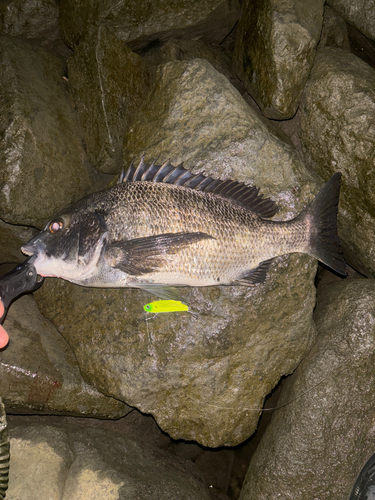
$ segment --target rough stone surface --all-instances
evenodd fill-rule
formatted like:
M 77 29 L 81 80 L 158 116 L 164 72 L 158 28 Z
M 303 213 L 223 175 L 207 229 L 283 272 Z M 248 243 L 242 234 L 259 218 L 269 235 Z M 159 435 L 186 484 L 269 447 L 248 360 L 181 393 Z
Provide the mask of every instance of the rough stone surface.
M 372 67 L 375 68 L 375 41 L 368 38 L 364 35 L 358 30 L 349 24 L 346 24 L 350 42 L 351 48 L 351 52 Z
M 152 46 L 146 50 L 142 51 L 142 55 L 152 64 L 165 64 L 171 61 L 199 59 L 198 58 L 207 60 L 215 69 L 227 77 L 230 82 L 241 92 L 245 91 L 243 84 L 233 73 L 231 67 L 231 57 L 220 47 L 205 43 L 200 40 L 194 40 L 174 39 L 168 41 L 162 45 Z
M 318 47 L 340 47 L 320 73 L 321 86 L 312 103 L 303 152 L 298 134 L 301 109 L 290 119 L 279 119 L 293 114 L 313 58 L 321 24 L 323 2 L 242 0 L 244 15 L 240 25 L 231 30 L 239 15 L 237 0 L 162 2 L 126 0 L 0 0 L 0 34 L 10 36 L 0 40 L 0 191 L 0 261 L 23 261 L 19 248 L 34 232 L 25 224 L 42 226 L 46 217 L 90 191 L 96 191 L 112 180 L 106 172 L 119 171 L 122 154 L 126 165 L 146 152 L 146 160 L 185 162 L 186 167 L 222 178 L 231 177 L 257 185 L 265 196 L 270 196 L 282 207 L 276 218 L 292 218 L 312 199 L 320 184 L 344 164 L 344 187 L 341 199 L 340 232 L 350 262 L 367 275 L 373 274 L 373 157 L 373 72 L 350 55 L 349 51 L 375 68 L 375 42 L 363 35 L 374 28 L 371 1 L 348 4 L 334 0 L 326 8 Z M 253 490 L 276 486 L 264 498 L 288 498 L 308 500 L 325 498 L 348 498 L 351 482 L 373 450 L 373 361 L 359 373 L 362 352 L 372 357 L 374 335 L 369 333 L 374 311 L 348 287 L 330 297 L 322 289 L 333 275 L 327 271 L 314 279 L 315 265 L 310 258 L 296 255 L 276 260 L 265 283 L 252 288 L 220 288 L 180 290 L 196 314 L 180 313 L 158 317 L 144 314 L 143 305 L 155 298 L 136 290 L 87 290 L 50 278 L 36 295 L 42 310 L 55 321 L 53 326 L 41 317 L 30 296 L 13 303 L 6 323 L 11 339 L 8 349 L 0 351 L 0 397 L 5 384 L 9 403 L 20 415 L 7 415 L 10 423 L 40 422 L 35 448 L 17 441 L 12 460 L 14 475 L 20 479 L 12 500 L 63 498 L 132 498 L 131 490 L 118 488 L 124 482 L 143 500 L 152 494 L 158 499 L 185 498 L 169 481 L 164 490 L 138 490 L 138 483 L 155 485 L 144 480 L 151 467 L 134 453 L 142 471 L 132 461 L 125 476 L 117 467 L 124 452 L 112 444 L 116 437 L 141 439 L 194 461 L 203 473 L 212 500 L 238 499 L 246 469 L 264 430 L 267 412 L 257 421 L 264 397 L 282 376 L 294 370 L 315 340 L 316 327 L 312 320 L 316 282 L 327 312 L 318 320 L 328 328 L 317 347 L 320 357 L 302 381 L 288 383 L 284 399 L 298 396 L 292 420 L 282 416 L 273 441 L 261 449 L 266 471 Z M 265 111 L 255 85 L 260 82 L 273 107 L 265 112 L 275 120 L 265 120 L 256 102 L 231 70 L 237 30 L 237 52 L 250 39 L 251 63 L 235 58 L 258 78 L 249 89 Z M 156 84 L 143 108 L 136 81 L 131 87 L 136 66 L 149 68 L 160 63 Z M 351 315 L 351 326 L 361 332 L 354 341 L 339 336 L 325 344 L 323 340 L 332 334 L 331 321 L 346 331 L 340 316 Z M 258 428 L 244 447 L 209 449 L 191 441 L 173 440 L 158 427 L 152 415 L 175 438 L 194 439 L 211 446 L 240 443 Z M 104 453 L 94 443 L 102 428 L 111 432 Z M 58 35 L 58 11 L 65 39 L 76 52 L 67 69 L 66 59 L 73 54 Z M 146 415 L 135 409 L 121 419 L 105 418 L 128 410 L 125 401 L 150 414 Z M 306 403 L 305 389 L 317 394 L 313 409 Z M 268 407 L 284 386 L 284 380 L 266 401 Z M 199 500 L 199 493 L 188 487 L 187 499 Z M 63 424 L 74 422 L 80 429 L 71 433 Z M 353 370 L 346 351 L 354 346 Z M 60 414 L 101 415 L 97 418 L 65 416 Z M 311 167 L 307 173 L 294 149 Z M 336 371 L 334 379 L 328 377 L 329 362 Z M 373 290 L 366 290 L 367 301 L 373 300 Z M 157 468 L 157 483 L 166 484 Z M 43 433 L 51 424 L 60 430 Z M 329 384 L 319 383 L 327 373 Z M 253 112 L 230 83 L 243 95 Z M 125 149 L 119 146 L 125 133 Z M 199 480 L 197 490 L 206 493 Z M 82 436 L 89 425 L 91 435 Z
M 133 50 L 139 50 L 153 43 L 159 43 L 171 38 L 202 39 L 210 43 L 213 42 L 220 43 L 231 30 L 238 19 L 239 13 L 238 1 L 222 0 L 210 0 L 198 3 L 193 0 L 172 3 L 168 0 L 140 2 L 136 0 L 121 0 L 115 3 L 111 0 L 99 1 L 86 0 L 82 1 L 72 0 L 61 0 L 60 5 L 60 23 L 63 36 L 68 46 L 74 48 L 87 33 L 91 29 L 97 29 L 98 25 L 104 22 L 110 25 L 118 37 L 127 42 Z
M 373 403 L 375 395 L 375 305 L 375 281 L 362 279 L 345 281 L 322 287 L 315 315 L 316 322 L 319 334 L 315 346 L 287 382 L 277 405 L 287 405 L 276 411 L 252 459 L 239 500 L 267 500 L 273 498 L 309 500 L 313 499 L 326 500 L 349 498 L 354 483 L 365 463 L 374 452 L 375 424 L 375 415 Z
M 122 167 L 122 151 L 124 134 L 135 111 L 143 101 L 149 90 L 151 75 L 150 65 L 141 57 L 130 50 L 124 41 L 118 39 L 108 27 L 101 26 L 95 34 L 77 47 L 72 57 L 68 59 L 69 84 L 73 95 L 87 150 L 88 159 L 96 168 L 105 173 L 118 173 Z
M 20 425 L 10 429 L 12 460 L 7 500 L 39 500 L 43 498 L 50 500 L 83 500 L 101 498 L 108 500 L 159 500 L 163 498 L 170 500 L 210 500 L 209 492 L 198 469 L 186 460 L 179 459 L 141 442 L 103 430 L 78 427 L 71 425 Z
M 337 47 L 345 50 L 350 51 L 350 45 L 347 26 L 346 23 L 342 17 L 338 15 L 335 11 L 326 5 L 324 11 L 323 25 L 319 43 L 319 48 L 327 46 Z
M 357 0 L 353 2 L 350 0 L 328 0 L 328 5 L 338 12 L 347 22 L 355 27 L 370 39 L 375 40 L 375 4 L 374 0 Z
M 313 341 L 315 332 L 311 317 L 315 301 L 313 283 L 315 268 L 308 257 L 280 258 L 278 267 L 272 271 L 266 284 L 256 288 L 233 287 L 183 290 L 185 299 L 199 313 L 195 316 L 189 313 L 153 316 L 145 314 L 142 306 L 153 299 L 145 292 L 134 290 L 98 290 L 86 289 L 57 280 L 49 279 L 37 293 L 37 300 L 43 314 L 49 318 L 62 333 L 74 352 L 85 380 L 103 392 L 153 415 L 162 429 L 175 438 L 195 440 L 207 446 L 233 445 L 242 442 L 253 433 L 260 413 L 249 409 L 261 408 L 265 397 L 278 381 L 281 375 L 292 371 Z
M 145 152 L 147 160 L 157 158 L 161 161 L 170 157 L 173 164 L 184 162 L 184 166 L 196 172 L 206 172 L 217 178 L 233 178 L 260 187 L 263 194 L 274 199 L 282 209 L 276 216 L 286 219 L 298 214 L 313 196 L 317 189 L 316 183 L 304 167 L 294 149 L 278 139 L 259 115 L 252 110 L 234 87 L 205 60 L 198 59 L 190 61 L 171 62 L 159 67 L 154 87 L 144 105 L 138 110 L 124 143 L 124 161 L 126 165 Z
M 302 92 L 312 66 L 322 27 L 324 0 L 315 0 L 307 3 L 303 0 L 289 0 L 281 2 L 277 0 L 267 2 L 250 0 L 245 0 L 242 6 L 242 13 L 237 32 L 236 46 L 233 57 L 233 68 L 259 106 L 266 117 L 276 119 L 283 119 L 292 118 L 297 110 Z
M 23 244 L 37 234 L 37 230 L 29 227 L 17 226 L 5 223 L 0 218 L 0 263 L 7 262 L 14 262 L 16 263 L 25 261 L 25 256 L 20 249 Z
M 343 175 L 339 210 L 339 233 L 345 245 L 346 258 L 358 271 L 375 275 L 375 228 L 374 219 L 375 197 L 375 179 L 372 173 L 375 154 L 375 70 L 353 55 L 340 49 L 328 47 L 319 51 L 301 102 L 300 137 L 307 166 L 326 181 L 335 171 L 341 171 Z
M 234 458 L 234 451 L 232 450 L 219 449 L 221 450 L 204 452 L 195 460 L 195 464 L 199 469 L 203 471 L 203 475 L 207 484 L 212 488 L 219 492 L 223 493 L 227 492 L 230 479 L 230 475 Z
M 82 378 L 75 357 L 64 340 L 49 321 L 42 317 L 32 296 L 28 295 L 21 298 L 10 307 L 4 326 L 10 337 L 10 342 L 8 347 L 0 353 L 0 391 L 8 412 L 23 413 L 38 412 L 92 416 L 104 418 L 118 418 L 126 414 L 132 409 L 121 402 L 105 396 L 89 385 Z
M 317 266 L 309 256 L 297 255 L 280 257 L 270 271 L 266 284 L 249 287 L 217 287 L 183 290 L 182 296 L 199 314 L 188 313 L 153 316 L 144 314 L 143 305 L 153 299 L 149 294 L 135 290 L 90 290 L 50 279 L 37 293 L 37 299 L 42 311 L 62 333 L 74 351 L 85 379 L 106 394 L 111 395 L 155 417 L 161 428 L 175 438 L 192 439 L 208 446 L 232 445 L 240 443 L 254 432 L 259 414 L 247 408 L 261 408 L 263 400 L 282 375 L 292 371 L 311 344 L 315 333 L 312 316 L 315 299 L 314 277 Z M 283 209 L 280 218 L 295 216 L 313 195 L 315 184 L 307 175 L 293 151 L 275 138 L 255 115 L 228 81 L 203 60 L 168 63 L 160 73 L 158 82 L 150 98 L 136 115 L 134 125 L 128 135 L 124 152 L 132 157 L 139 157 L 141 147 L 146 147 L 150 157 L 167 150 L 176 163 L 186 158 L 188 166 L 196 165 L 210 175 L 255 180 L 255 184 L 273 193 Z
M 67 85 L 63 78 L 64 68 L 60 59 L 37 47 L 11 37 L 0 37 L 0 106 L 2 111 L 0 115 L 0 162 L 2 166 L 0 173 L 0 213 L 4 221 L 16 224 L 42 226 L 53 213 L 87 193 L 104 185 L 104 181 L 85 164 L 85 157 L 80 138 L 80 134 L 67 89 Z
M 40 39 L 59 39 L 59 34 L 58 23 L 59 9 L 56 0 L 4 0 L 0 6 L 0 32 L 12 36 L 21 36 L 25 38 Z

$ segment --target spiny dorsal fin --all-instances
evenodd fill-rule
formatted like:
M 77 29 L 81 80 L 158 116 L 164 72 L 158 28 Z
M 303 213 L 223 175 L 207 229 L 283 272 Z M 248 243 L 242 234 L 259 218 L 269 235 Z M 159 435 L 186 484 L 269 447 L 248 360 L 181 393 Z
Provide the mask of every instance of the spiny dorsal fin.
M 144 162 L 143 156 L 139 164 L 136 168 L 133 161 L 127 171 L 123 169 L 119 176 L 118 183 L 140 181 L 159 182 L 178 185 L 188 188 L 215 194 L 233 201 L 265 218 L 269 218 L 275 215 L 278 209 L 274 201 L 268 198 L 263 199 L 263 195 L 259 194 L 259 189 L 230 179 L 226 180 L 214 179 L 203 174 L 195 174 L 183 167 L 182 163 L 175 167 L 167 160 L 163 165 L 156 165 L 155 160 L 150 165 Z

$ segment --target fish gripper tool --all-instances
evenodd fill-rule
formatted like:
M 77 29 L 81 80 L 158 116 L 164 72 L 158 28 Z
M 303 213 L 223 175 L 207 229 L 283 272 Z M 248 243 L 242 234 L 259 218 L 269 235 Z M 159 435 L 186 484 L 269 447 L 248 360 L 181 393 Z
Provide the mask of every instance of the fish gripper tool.
M 33 263 L 36 259 L 36 255 L 32 255 L 29 259 L 18 265 L 10 272 L 0 277 L 0 298 L 4 306 L 4 312 L 0 320 L 0 324 L 2 324 L 6 316 L 8 308 L 13 300 L 26 293 L 32 292 L 38 289 L 44 282 L 44 278 L 38 275 Z

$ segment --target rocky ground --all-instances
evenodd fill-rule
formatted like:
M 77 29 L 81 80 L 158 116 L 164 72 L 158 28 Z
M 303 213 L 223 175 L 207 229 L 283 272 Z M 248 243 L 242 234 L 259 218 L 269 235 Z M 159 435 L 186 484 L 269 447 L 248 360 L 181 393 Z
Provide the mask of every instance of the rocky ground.
M 184 289 L 184 298 L 199 314 L 148 315 L 142 308 L 151 296 L 140 290 L 83 288 L 51 277 L 35 294 L 22 297 L 11 306 L 4 325 L 12 340 L 0 353 L 0 393 L 7 411 L 11 450 L 10 479 L 6 499 L 208 499 L 257 500 L 269 498 L 315 500 L 348 498 L 361 469 L 374 452 L 374 373 L 375 179 L 373 170 L 375 146 L 375 12 L 372 1 L 322 0 L 253 1 L 189 0 L 182 3 L 136 1 L 4 0 L 0 7 L 0 263 L 23 262 L 20 247 L 41 229 L 52 215 L 85 195 L 106 188 L 133 159 L 167 161 L 216 178 L 230 178 L 255 186 L 280 207 L 275 219 L 286 220 L 297 216 L 334 172 L 343 172 L 338 224 L 347 264 L 347 278 L 336 276 L 307 255 L 293 254 L 276 258 L 264 282 L 251 287 L 219 287 Z

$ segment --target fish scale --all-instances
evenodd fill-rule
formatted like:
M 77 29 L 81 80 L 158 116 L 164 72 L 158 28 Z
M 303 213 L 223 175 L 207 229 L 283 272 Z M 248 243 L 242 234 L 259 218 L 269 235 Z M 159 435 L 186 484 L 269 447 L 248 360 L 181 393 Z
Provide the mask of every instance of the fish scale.
M 297 252 L 306 253 L 319 259 L 341 274 L 345 274 L 345 265 L 336 226 L 341 174 L 335 174 L 321 190 L 313 202 L 295 219 L 288 221 L 274 221 L 270 218 L 278 211 L 275 203 L 259 194 L 259 190 L 231 180 L 221 181 L 185 170 L 181 165 L 173 167 L 169 161 L 162 165 L 146 164 L 142 159 L 137 168 L 131 165 L 126 173 L 121 174 L 117 185 L 107 190 L 87 196 L 51 220 L 43 231 L 22 248 L 25 253 L 37 255 L 35 266 L 39 274 L 60 277 L 84 286 L 107 287 L 139 287 L 156 294 L 162 298 L 171 298 L 166 291 L 169 286 L 204 286 L 236 284 L 249 285 L 264 281 L 269 267 L 276 256 Z

